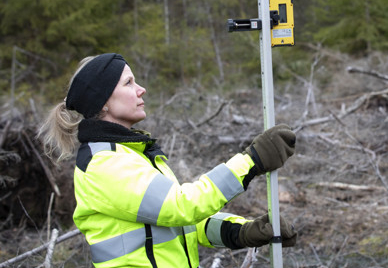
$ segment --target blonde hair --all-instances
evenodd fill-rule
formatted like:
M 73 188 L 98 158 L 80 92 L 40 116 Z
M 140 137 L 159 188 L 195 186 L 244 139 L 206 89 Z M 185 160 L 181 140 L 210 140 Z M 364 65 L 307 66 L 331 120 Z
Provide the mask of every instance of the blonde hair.
M 65 101 L 63 101 L 56 105 L 49 113 L 47 118 L 43 124 L 39 129 L 37 136 L 41 139 L 44 148 L 44 152 L 51 160 L 55 157 L 57 162 L 71 158 L 79 144 L 77 136 L 78 132 L 78 126 L 83 118 L 83 116 L 77 112 L 67 109 Z M 68 87 L 69 89 L 75 77 L 86 64 L 97 56 L 90 56 L 85 58 L 79 63 L 78 68 L 70 80 Z

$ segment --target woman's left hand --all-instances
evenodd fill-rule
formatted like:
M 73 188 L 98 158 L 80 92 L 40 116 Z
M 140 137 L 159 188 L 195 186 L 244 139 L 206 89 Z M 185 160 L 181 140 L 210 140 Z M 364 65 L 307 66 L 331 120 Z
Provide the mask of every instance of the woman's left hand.
M 272 225 L 270 224 L 268 214 L 266 214 L 258 218 L 253 221 L 245 223 L 240 229 L 237 243 L 243 247 L 259 247 L 268 244 L 274 236 Z M 280 225 L 282 241 L 282 247 L 291 247 L 295 245 L 297 237 L 297 233 L 292 225 L 287 222 L 281 215 L 280 218 Z

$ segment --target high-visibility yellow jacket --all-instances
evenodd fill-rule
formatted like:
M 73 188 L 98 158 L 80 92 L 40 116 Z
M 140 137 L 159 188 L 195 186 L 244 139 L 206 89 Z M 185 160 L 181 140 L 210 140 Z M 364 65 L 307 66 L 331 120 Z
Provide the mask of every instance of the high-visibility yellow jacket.
M 221 236 L 221 227 L 229 230 L 232 225 L 240 225 L 248 221 L 242 217 L 225 213 L 218 213 L 225 204 L 244 191 L 242 180 L 254 165 L 249 155 L 237 154 L 225 163 L 219 165 L 192 183 L 179 184 L 177 179 L 165 162 L 166 158 L 154 143 L 155 141 L 144 135 L 132 132 L 130 138 L 116 137 L 125 135 L 112 132 L 115 137 L 109 138 L 110 131 L 103 128 L 107 123 L 88 124 L 84 122 L 79 127 L 81 145 L 78 152 L 74 176 L 75 195 L 77 204 L 73 217 L 76 225 L 85 236 L 90 246 L 94 267 L 164 267 L 194 268 L 199 266 L 198 244 L 208 247 L 230 247 L 227 230 Z M 117 126 L 113 126 L 123 132 L 127 131 Z M 228 229 L 221 224 L 229 222 Z M 101 131 L 106 138 L 101 139 Z M 93 137 L 89 138 L 87 133 Z M 123 142 L 115 141 L 128 140 Z

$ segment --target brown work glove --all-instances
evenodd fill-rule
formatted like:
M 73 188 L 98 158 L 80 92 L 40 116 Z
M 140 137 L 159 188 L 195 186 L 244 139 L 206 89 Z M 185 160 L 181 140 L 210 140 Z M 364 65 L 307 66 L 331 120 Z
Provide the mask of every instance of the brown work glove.
M 246 153 L 250 156 L 255 164 L 256 168 L 255 175 L 260 175 L 277 169 L 284 165 L 285 161 L 294 154 L 296 138 L 295 133 L 291 131 L 290 127 L 284 124 L 280 124 L 271 128 L 267 130 L 263 133 L 255 137 L 253 141 L 243 152 L 243 154 Z
M 274 235 L 272 226 L 269 222 L 268 213 L 250 222 L 243 224 L 239 232 L 237 243 L 242 247 L 259 247 L 264 245 L 269 244 Z M 297 237 L 297 233 L 291 224 L 290 224 L 280 215 L 280 229 L 282 240 L 282 247 L 291 247 L 295 245 Z

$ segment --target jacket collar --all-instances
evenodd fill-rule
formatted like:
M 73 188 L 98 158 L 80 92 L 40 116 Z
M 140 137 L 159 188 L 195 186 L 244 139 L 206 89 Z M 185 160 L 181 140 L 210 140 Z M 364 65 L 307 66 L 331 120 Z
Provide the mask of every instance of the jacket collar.
M 157 139 L 153 139 L 143 131 L 139 131 L 134 129 L 129 129 L 121 125 L 114 123 L 106 121 L 95 119 L 84 119 L 79 123 L 78 134 L 78 138 L 81 143 L 90 142 L 112 142 L 116 143 L 129 142 L 143 142 L 149 144 L 154 144 Z
M 84 119 L 79 123 L 78 134 L 78 138 L 81 143 L 94 142 L 111 142 L 115 143 L 136 142 L 142 142 L 147 144 L 143 153 L 150 159 L 155 167 L 155 157 L 159 155 L 165 155 L 158 144 L 156 144 L 156 139 L 151 139 L 149 133 L 141 130 L 129 129 L 121 125 L 106 121 L 95 119 Z

